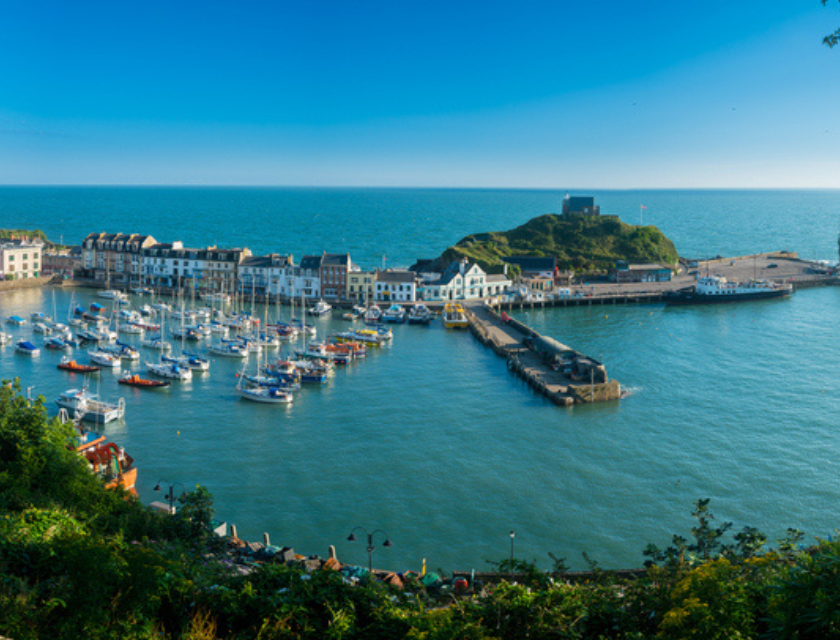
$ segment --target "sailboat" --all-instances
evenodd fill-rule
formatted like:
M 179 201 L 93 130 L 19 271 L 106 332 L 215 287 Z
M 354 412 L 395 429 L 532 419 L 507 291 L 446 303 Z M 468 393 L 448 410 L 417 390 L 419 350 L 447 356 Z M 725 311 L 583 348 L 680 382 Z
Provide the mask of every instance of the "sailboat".
M 251 386 L 247 384 L 247 379 L 243 370 L 239 377 L 236 389 L 241 398 L 252 401 L 257 402 L 273 404 L 290 404 L 293 399 L 292 391 L 286 387 L 280 386 Z M 257 370 L 256 375 L 259 376 L 260 371 L 261 351 L 257 351 Z

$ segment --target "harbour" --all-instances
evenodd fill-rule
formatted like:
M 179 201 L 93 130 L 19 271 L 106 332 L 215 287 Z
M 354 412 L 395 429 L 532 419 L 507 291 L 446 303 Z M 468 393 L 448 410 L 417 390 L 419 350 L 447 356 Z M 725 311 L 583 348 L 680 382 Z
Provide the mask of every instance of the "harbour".
M 465 332 L 446 331 L 438 324 L 422 327 L 395 324 L 393 346 L 370 354 L 362 366 L 350 366 L 325 387 L 309 389 L 287 409 L 242 402 L 233 393 L 238 365 L 217 359 L 210 373 L 156 392 L 119 387 L 119 375 L 106 370 L 90 383 L 104 398 L 126 397 L 126 416 L 105 426 L 106 436 L 132 454 L 139 469 L 137 489 L 145 504 L 160 498 L 152 489 L 160 478 L 211 489 L 219 518 L 237 524 L 242 539 L 257 540 L 267 531 L 275 542 L 309 555 L 336 545 L 341 560 L 366 564 L 365 550 L 343 541 L 356 524 L 385 529 L 395 544 L 388 552 L 387 567 L 417 569 L 425 556 L 430 567 L 477 569 L 509 553 L 509 531 L 516 530 L 516 555 L 545 563 L 548 551 L 567 557 L 572 568 L 586 568 L 580 552 L 585 550 L 604 567 L 637 567 L 646 542 L 662 543 L 688 526 L 690 505 L 700 496 L 710 496 L 721 518 L 758 527 L 774 540 L 790 525 L 821 536 L 837 526 L 825 506 L 840 496 L 832 480 L 840 447 L 833 425 L 838 408 L 840 359 L 833 337 L 838 288 L 799 288 L 789 299 L 722 306 L 670 308 L 659 302 L 598 296 L 552 305 L 526 302 L 501 309 L 527 326 L 605 364 L 629 395 L 618 402 L 574 404 L 562 410 L 507 368 L 506 361 Z M 614 208 L 644 196 L 651 210 L 669 203 L 675 215 L 658 223 L 691 256 L 711 246 L 722 254 L 750 256 L 762 247 L 789 246 L 823 259 L 836 253 L 831 207 L 809 227 L 788 223 L 789 197 L 784 194 L 643 193 L 599 195 Z M 430 203 L 459 202 L 464 214 L 436 232 L 455 239 L 475 226 L 504 228 L 503 213 L 533 211 L 549 193 L 492 194 L 501 204 L 490 206 L 491 194 L 413 194 L 419 212 Z M 0 376 L 16 376 L 49 402 L 83 379 L 54 369 L 61 356 L 44 350 L 39 358 L 24 358 L 8 345 L 0 348 Z M 115 195 L 122 211 L 140 210 L 141 218 L 125 218 L 121 228 L 139 228 L 141 219 L 150 219 L 157 236 L 175 235 L 156 226 L 155 190 L 126 190 Z M 388 253 L 389 264 L 409 264 L 434 238 L 411 233 L 415 218 L 401 219 L 390 209 L 401 245 Z M 52 309 L 52 287 L 2 293 L 0 316 Z M 762 211 L 766 224 L 733 242 L 749 221 L 738 216 L 703 225 L 704 214 L 736 199 L 744 212 Z M 326 247 L 340 230 L 324 226 L 305 236 L 274 239 L 267 245 Z M 380 261 L 388 241 L 375 235 L 346 239 L 360 259 Z M 97 299 L 94 290 L 54 288 L 57 308 L 67 309 L 72 293 L 84 307 Z M 53 214 L 41 225 L 36 208 L 21 224 L 59 229 L 70 214 Z M 73 190 L 69 200 L 80 228 L 97 228 L 84 218 L 83 191 Z M 321 335 L 348 327 L 339 316 L 314 320 Z M 166 196 L 185 207 L 183 219 L 193 219 L 186 192 L 174 190 Z M 806 200 L 813 212 L 833 201 L 821 191 Z M 412 193 L 377 193 L 385 202 L 407 203 Z M 284 194 L 247 192 L 242 202 L 279 198 Z M 345 207 L 342 193 L 335 193 L 326 209 Z M 255 249 L 259 234 L 238 238 Z M 745 259 L 745 278 L 753 275 L 752 259 Z M 9 325 L 3 329 L 17 336 L 32 336 Z M 722 235 L 696 235 L 699 225 Z M 633 285 L 656 294 L 654 282 Z

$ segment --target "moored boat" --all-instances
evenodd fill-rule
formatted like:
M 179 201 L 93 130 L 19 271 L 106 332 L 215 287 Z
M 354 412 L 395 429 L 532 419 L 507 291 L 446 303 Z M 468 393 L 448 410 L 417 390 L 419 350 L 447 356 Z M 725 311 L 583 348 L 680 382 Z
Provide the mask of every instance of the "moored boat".
M 133 374 L 129 372 L 125 372 L 122 377 L 118 381 L 119 384 L 131 386 L 139 388 L 152 389 L 160 388 L 170 386 L 172 383 L 167 380 L 154 380 L 141 378 L 139 374 Z
M 68 371 L 80 373 L 94 373 L 100 371 L 100 367 L 92 365 L 85 365 L 77 363 L 75 360 L 65 356 L 57 366 L 58 369 Z
M 67 410 L 73 416 L 85 421 L 94 422 L 98 424 L 104 424 L 124 417 L 125 411 L 125 402 L 121 397 L 117 403 L 102 401 L 97 395 L 92 393 L 86 388 L 81 389 L 70 389 L 61 394 L 55 402 L 59 407 Z
M 40 349 L 32 343 L 26 340 L 22 340 L 17 342 L 15 346 L 16 351 L 25 355 L 34 356 L 40 355 Z
M 407 320 L 409 324 L 424 324 L 428 325 L 432 319 L 432 314 L 430 309 L 423 303 L 418 303 L 409 311 Z
M 323 300 L 319 300 L 314 306 L 307 309 L 307 314 L 313 316 L 317 317 L 321 317 L 328 314 L 332 311 L 332 306 L 327 303 Z
M 463 307 L 457 303 L 447 303 L 444 308 L 443 317 L 443 323 L 446 328 L 466 328 L 469 323 Z
M 389 308 L 382 313 L 381 318 L 383 322 L 390 323 L 402 323 L 405 321 L 406 313 L 405 309 L 399 304 L 391 304 Z
M 700 276 L 693 287 L 673 292 L 666 296 L 666 305 L 673 306 L 699 304 L 714 304 L 732 302 L 738 302 L 785 297 L 791 295 L 793 287 L 789 284 L 781 284 L 764 280 L 751 280 L 744 282 L 728 281 L 724 276 Z
M 192 379 L 192 370 L 178 363 L 164 363 L 166 362 L 157 363 L 147 362 L 146 367 L 149 372 L 160 377 L 184 381 Z

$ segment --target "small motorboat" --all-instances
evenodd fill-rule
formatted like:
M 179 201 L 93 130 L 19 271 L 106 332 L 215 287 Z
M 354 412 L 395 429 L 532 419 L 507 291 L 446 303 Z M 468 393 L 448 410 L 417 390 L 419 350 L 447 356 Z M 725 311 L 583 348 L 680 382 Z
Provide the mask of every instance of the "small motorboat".
M 94 373 L 100 371 L 100 367 L 89 365 L 79 364 L 73 359 L 66 357 L 65 356 L 57 366 L 58 369 L 68 371 L 80 373 Z
M 152 389 L 170 386 L 172 384 L 167 380 L 154 380 L 141 378 L 138 374 L 131 374 L 130 372 L 126 372 L 118 381 L 119 384 L 133 386 L 139 388 L 143 388 Z
M 32 356 L 36 356 L 40 355 L 40 349 L 30 342 L 26 340 L 22 340 L 16 343 L 15 348 L 17 352 L 27 355 Z

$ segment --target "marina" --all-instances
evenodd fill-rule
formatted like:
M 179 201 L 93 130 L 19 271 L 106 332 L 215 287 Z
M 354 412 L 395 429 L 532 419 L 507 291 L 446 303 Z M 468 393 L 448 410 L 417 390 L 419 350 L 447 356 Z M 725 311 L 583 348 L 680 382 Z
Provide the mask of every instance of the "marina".
M 627 395 L 620 401 L 574 404 L 561 410 L 467 331 L 445 330 L 438 316 L 427 326 L 392 323 L 393 340 L 380 343 L 374 331 L 364 362 L 353 361 L 323 384 L 304 385 L 288 407 L 242 401 L 234 390 L 243 359 L 210 356 L 211 370 L 157 392 L 118 385 L 120 370 L 104 369 L 89 378 L 90 389 L 104 398 L 126 397 L 126 417 L 104 426 L 104 436 L 130 453 L 138 470 L 137 489 L 144 504 L 156 499 L 152 484 L 160 477 L 211 490 L 218 518 L 237 524 L 243 539 L 258 540 L 264 532 L 304 553 L 323 553 L 334 543 L 342 560 L 365 562 L 364 551 L 345 543 L 348 527 L 359 523 L 386 529 L 394 541 L 389 566 L 416 569 L 425 556 L 432 567 L 478 570 L 509 552 L 509 531 L 516 529 L 516 554 L 547 565 L 547 550 L 566 558 L 572 568 L 586 568 L 580 552 L 585 550 L 604 567 L 638 567 L 646 542 L 664 543 L 690 525 L 690 505 L 701 496 L 711 497 L 720 517 L 760 528 L 774 541 L 791 525 L 823 537 L 837 526 L 825 505 L 840 497 L 835 488 L 840 358 L 833 335 L 839 288 L 814 286 L 820 275 L 790 272 L 783 261 L 749 257 L 765 247 L 793 247 L 809 257 L 832 259 L 836 254 L 836 194 L 761 192 L 607 192 L 598 195 L 603 206 L 622 211 L 643 197 L 651 211 L 668 209 L 656 222 L 688 256 L 711 252 L 744 257 L 729 274 L 730 259 L 709 269 L 737 282 L 787 272 L 797 290 L 787 299 L 695 307 L 665 307 L 658 283 L 621 284 L 596 282 L 574 285 L 571 300 L 508 302 L 500 309 L 542 336 L 551 337 L 602 364 Z M 308 234 L 291 234 L 287 244 L 312 253 L 342 237 L 355 259 L 377 265 L 388 246 L 388 264 L 410 264 L 433 245 L 446 246 L 476 228 L 510 228 L 510 220 L 551 208 L 556 192 L 387 191 L 319 192 L 309 208 L 309 192 L 104 189 L 124 217 L 123 231 L 150 227 L 157 237 L 177 237 L 183 228 L 201 229 L 208 215 L 198 207 L 234 193 L 245 217 L 269 229 L 280 210 L 290 228 L 306 228 L 313 209 L 342 220 L 359 203 L 372 228 L 363 241 L 326 222 Z M 64 390 L 83 387 L 84 376 L 55 368 L 65 355 L 87 364 L 86 348 L 25 358 L 13 350 L 18 339 L 34 341 L 29 316 L 34 310 L 53 315 L 52 287 L 2 292 L 0 315 L 25 318 L 25 325 L 3 324 L 12 341 L 0 349 L 0 377 L 20 376 L 24 387 L 52 402 Z M 66 220 L 81 229 L 97 228 L 104 211 L 86 206 L 88 190 L 46 190 L 6 193 L 25 225 L 67 235 Z M 337 308 L 327 318 L 307 318 L 318 337 L 360 331 L 364 320 L 346 321 Z M 54 300 L 59 310 L 100 301 L 92 288 L 57 287 Z M 225 241 L 269 252 L 278 240 L 232 227 Z M 46 219 L 38 195 L 59 193 L 66 212 Z M 160 354 L 142 346 L 140 363 L 123 362 L 122 370 L 145 374 L 141 363 Z M 289 309 L 271 303 L 268 324 L 289 322 Z M 131 298 L 131 308 L 179 303 L 156 297 Z M 800 225 L 792 213 L 806 205 L 814 223 Z M 166 227 L 175 217 L 156 215 L 170 206 L 178 210 L 178 226 Z M 415 232 L 424 219 L 436 220 L 429 231 Z M 23 196 L 35 203 L 29 221 Z M 196 352 L 220 340 L 216 332 Z M 125 341 L 139 346 L 139 336 L 125 334 Z M 183 238 L 199 245 L 207 235 Z M 712 214 L 732 207 L 729 218 Z M 258 299 L 256 316 L 265 317 Z

